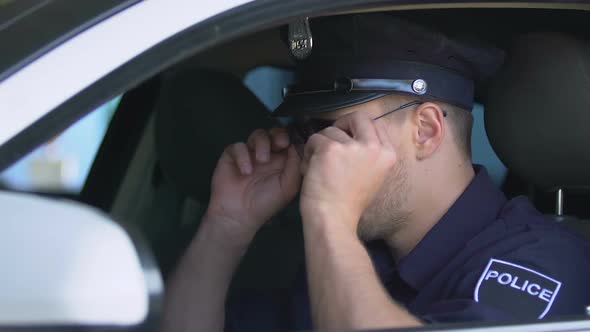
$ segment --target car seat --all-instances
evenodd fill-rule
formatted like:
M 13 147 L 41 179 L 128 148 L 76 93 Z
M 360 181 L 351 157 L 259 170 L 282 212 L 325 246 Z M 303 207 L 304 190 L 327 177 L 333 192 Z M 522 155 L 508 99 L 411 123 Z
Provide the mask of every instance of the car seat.
M 515 39 L 506 64 L 490 85 L 485 115 L 486 129 L 493 148 L 509 170 L 541 191 L 552 191 L 555 195 L 555 213 L 549 216 L 553 221 L 558 222 L 590 239 L 590 221 L 576 218 L 581 215 L 588 215 L 588 205 L 568 206 L 568 202 L 564 200 L 564 192 L 582 194 L 588 199 L 590 192 L 590 131 L 588 127 L 590 120 L 590 44 L 576 37 L 555 33 L 533 33 L 520 36 Z
M 155 176 L 159 194 L 163 198 L 156 200 L 168 208 L 159 207 L 152 225 L 148 225 L 147 235 L 152 241 L 156 253 L 165 272 L 171 269 L 192 237 L 207 206 L 210 192 L 210 180 L 219 157 L 227 145 L 245 140 L 255 128 L 269 128 L 274 124 L 270 119 L 268 110 L 242 82 L 238 77 L 225 73 L 194 69 L 184 69 L 164 75 L 159 101 L 156 107 L 155 128 L 155 143 L 159 172 Z M 252 290 L 286 289 L 290 287 L 303 260 L 303 239 L 297 205 L 289 207 L 261 229 L 255 238 L 234 279 L 232 288 Z

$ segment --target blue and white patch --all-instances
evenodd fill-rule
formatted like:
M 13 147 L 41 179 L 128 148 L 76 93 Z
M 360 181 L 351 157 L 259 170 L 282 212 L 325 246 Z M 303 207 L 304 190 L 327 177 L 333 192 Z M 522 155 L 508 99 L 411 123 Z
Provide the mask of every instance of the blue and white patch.
M 483 272 L 475 289 L 474 294 L 475 301 L 507 312 L 514 313 L 516 317 L 523 318 L 540 319 L 544 318 L 551 308 L 556 298 L 562 283 L 543 274 L 528 268 L 512 263 L 492 258 Z

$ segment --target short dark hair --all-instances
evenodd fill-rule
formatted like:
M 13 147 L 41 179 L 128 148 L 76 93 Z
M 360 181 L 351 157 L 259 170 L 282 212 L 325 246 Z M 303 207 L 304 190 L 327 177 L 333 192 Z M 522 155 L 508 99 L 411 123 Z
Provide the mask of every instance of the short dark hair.
M 446 103 L 403 94 L 391 94 L 391 96 L 395 96 L 398 103 L 400 98 L 402 99 L 402 103 L 413 101 L 431 102 L 437 104 L 447 114 L 446 118 L 453 133 L 454 139 L 459 151 L 463 153 L 466 159 L 471 160 L 472 155 L 471 144 L 471 139 L 473 124 L 473 116 L 470 110 L 468 110 Z
M 455 143 L 461 152 L 470 160 L 472 156 L 471 141 L 473 122 L 473 116 L 471 111 L 455 106 L 444 103 L 436 102 L 447 114 L 446 120 L 447 119 L 454 134 Z

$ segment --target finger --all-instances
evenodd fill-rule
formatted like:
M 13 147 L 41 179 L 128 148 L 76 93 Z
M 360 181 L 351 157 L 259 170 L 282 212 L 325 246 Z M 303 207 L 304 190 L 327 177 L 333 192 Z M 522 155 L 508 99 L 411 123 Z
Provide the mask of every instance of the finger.
M 300 165 L 301 161 L 294 147 L 290 146 L 287 151 L 287 157 L 284 169 L 280 176 L 281 187 L 284 188 L 284 192 L 289 196 L 293 196 L 299 191 L 301 183 Z
M 353 140 L 351 136 L 350 136 L 345 132 L 339 128 L 331 126 L 326 128 L 319 132 L 319 134 L 323 135 L 331 139 L 332 140 L 345 144 Z
M 309 167 L 309 163 L 305 160 L 302 160 L 300 164 L 299 170 L 301 175 L 301 176 L 305 176 Z
M 312 156 L 326 144 L 332 140 L 325 136 L 315 133 L 310 137 L 305 145 L 304 150 L 304 155 L 303 160 L 308 163 L 311 159 Z
M 243 175 L 248 175 L 252 173 L 253 169 L 252 163 L 249 150 L 245 143 L 239 142 L 241 143 L 236 143 L 226 148 L 226 152 L 232 159 L 238 167 Z
M 362 112 L 355 112 L 351 114 L 341 118 L 336 121 L 333 126 L 339 128 L 344 131 L 350 133 L 354 139 L 358 140 L 365 143 L 374 142 L 379 140 L 376 130 L 375 126 L 371 117 L 366 114 Z
M 252 133 L 248 139 L 248 147 L 253 151 L 255 155 L 256 161 L 264 163 L 270 160 L 270 149 L 271 144 L 269 135 L 266 130 L 261 129 L 257 129 Z
M 272 128 L 270 131 L 271 140 L 272 142 L 271 147 L 272 151 L 277 152 L 281 151 L 289 147 L 290 143 L 289 136 L 287 130 L 284 128 Z

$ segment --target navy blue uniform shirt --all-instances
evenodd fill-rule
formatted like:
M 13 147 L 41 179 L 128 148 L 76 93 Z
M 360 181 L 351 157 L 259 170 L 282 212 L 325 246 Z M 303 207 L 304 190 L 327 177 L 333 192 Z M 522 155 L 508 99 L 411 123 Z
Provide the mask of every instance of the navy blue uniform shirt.
M 471 184 L 437 224 L 433 227 L 413 250 L 396 265 L 385 244 L 376 242 L 367 245 L 377 272 L 391 297 L 418 317 L 428 322 L 452 322 L 486 320 L 543 318 L 561 315 L 584 314 L 586 305 L 590 304 L 590 248 L 585 240 L 565 230 L 559 225 L 548 220 L 536 210 L 526 197 L 519 197 L 508 201 L 502 192 L 495 187 L 484 168 L 476 166 L 476 175 Z M 311 329 L 308 294 L 303 281 L 295 294 L 292 308 L 294 329 Z
M 396 265 L 385 244 L 378 242 L 366 244 L 377 273 L 391 297 L 398 303 L 406 307 L 410 312 L 426 322 L 450 322 L 542 318 L 563 315 L 584 314 L 586 305 L 590 304 L 590 247 L 582 238 L 565 230 L 558 224 L 547 219 L 537 211 L 526 197 L 519 197 L 508 201 L 502 192 L 495 187 L 483 167 L 476 166 L 476 175 L 469 186 L 439 222 L 431 229 L 414 249 Z M 281 311 L 280 317 L 283 322 L 277 325 L 270 323 L 278 317 L 264 319 L 266 323 L 282 329 L 312 330 L 309 300 L 303 272 L 285 314 L 277 305 L 271 305 L 268 313 Z

